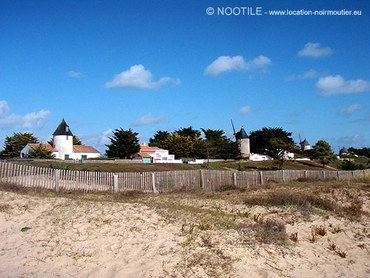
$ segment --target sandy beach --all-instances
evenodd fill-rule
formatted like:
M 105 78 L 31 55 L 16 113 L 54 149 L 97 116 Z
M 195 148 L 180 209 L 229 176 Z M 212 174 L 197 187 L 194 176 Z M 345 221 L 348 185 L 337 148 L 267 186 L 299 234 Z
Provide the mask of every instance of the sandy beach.
M 107 196 L 82 194 L 75 196 L 34 193 L 21 193 L 0 191 L 0 277 L 7 277 L 370 277 L 370 223 L 369 219 L 370 195 L 367 190 L 335 188 L 321 196 L 339 196 L 336 201 L 344 206 L 352 196 L 362 202 L 361 218 L 354 220 L 349 216 L 317 210 L 308 212 L 294 206 L 279 206 L 245 205 L 245 197 L 255 194 L 268 193 L 270 189 L 249 192 L 205 193 L 200 194 L 180 193 L 161 195 L 151 194 L 120 198 L 111 195 Z M 265 234 L 270 230 L 273 234 Z

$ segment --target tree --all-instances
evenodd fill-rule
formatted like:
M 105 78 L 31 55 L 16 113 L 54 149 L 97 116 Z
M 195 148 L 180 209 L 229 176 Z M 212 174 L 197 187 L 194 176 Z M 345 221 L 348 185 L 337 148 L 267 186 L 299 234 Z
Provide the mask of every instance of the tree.
M 73 136 L 73 145 L 82 145 L 82 142 L 80 140 L 77 136 Z
M 171 133 L 164 131 L 159 131 L 155 134 L 153 138 L 150 138 L 149 143 L 150 146 L 154 147 L 154 146 L 169 150 L 170 153 L 175 155 L 178 158 L 186 158 L 199 157 L 200 151 L 202 146 L 200 137 L 201 133 L 200 131 L 194 130 L 191 126 L 187 128 L 181 128 Z
M 152 138 L 149 139 L 149 146 L 153 147 L 164 148 L 163 144 L 164 140 L 171 136 L 169 132 L 167 131 L 157 131 Z
M 206 129 L 201 128 L 205 136 L 205 140 L 203 140 L 203 153 L 205 152 L 207 158 L 211 158 L 226 159 L 235 158 L 240 155 L 240 151 L 238 145 L 238 143 L 231 140 L 226 137 L 223 130 L 214 130 L 210 129 L 204 130 Z
M 370 158 L 370 148 L 363 147 L 362 149 L 356 149 L 352 147 L 350 147 L 349 149 L 348 147 L 348 151 L 357 155 L 361 156 L 365 156 L 369 158 Z
M 196 153 L 197 146 L 201 145 L 200 144 L 200 138 L 192 138 L 191 136 L 187 135 L 182 135 L 176 132 L 175 132 L 171 134 L 173 135 L 167 137 L 163 142 L 163 147 L 173 154 L 178 158 L 187 158 L 196 156 L 197 151 Z
M 29 157 L 32 158 L 46 159 L 50 159 L 54 158 L 54 155 L 53 155 L 51 150 L 46 147 L 45 144 L 40 143 L 35 147 L 29 150 Z
M 330 146 L 327 142 L 323 140 L 319 140 L 313 148 L 312 151 L 312 158 L 315 159 L 319 160 L 322 164 L 323 168 L 325 167 L 325 164 L 327 164 L 335 159 L 335 155 Z
M 106 156 L 112 158 L 118 158 L 131 159 L 134 154 L 140 151 L 140 146 L 139 141 L 137 137 L 138 133 L 134 132 L 130 129 L 128 130 L 124 130 L 122 128 L 118 129 L 115 129 L 112 137 L 109 137 L 111 144 L 107 145 L 108 149 L 106 152 Z
M 18 132 L 20 133 L 13 133 L 13 136 L 6 136 L 3 149 L 0 153 L 0 157 L 4 158 L 8 158 L 19 157 L 20 155 L 21 150 L 29 143 L 38 143 L 38 138 L 34 137 L 33 134 L 28 132 L 24 133 Z
M 250 139 L 251 151 L 252 153 L 265 154 L 269 155 L 274 158 L 279 158 L 279 154 L 282 149 L 289 147 L 294 146 L 294 141 L 291 137 L 292 133 L 286 131 L 281 128 L 269 128 L 265 127 L 261 129 L 263 130 L 252 131 L 249 137 Z
M 174 133 L 178 133 L 181 136 L 189 136 L 194 139 L 200 138 L 201 134 L 201 132 L 197 130 L 194 130 L 192 126 L 187 127 L 189 128 L 181 128 L 177 130 L 174 131 Z
M 276 159 L 279 161 L 279 165 L 281 170 L 283 169 L 284 162 L 291 158 L 287 155 L 290 153 L 295 153 L 300 151 L 300 148 L 293 143 L 295 142 L 287 142 L 283 140 L 281 139 L 283 138 L 274 138 L 270 139 L 270 144 L 274 151 L 273 150 L 274 159 Z

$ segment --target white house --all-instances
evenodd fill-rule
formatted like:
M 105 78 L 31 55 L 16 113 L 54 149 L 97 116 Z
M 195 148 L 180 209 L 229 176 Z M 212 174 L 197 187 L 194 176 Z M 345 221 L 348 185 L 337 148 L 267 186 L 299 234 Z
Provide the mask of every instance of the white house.
M 69 127 L 63 119 L 53 134 L 53 147 L 49 144 L 43 144 L 47 149 L 51 150 L 55 158 L 64 160 L 67 159 L 81 159 L 96 158 L 100 157 L 100 152 L 91 146 L 77 145 L 73 145 L 73 135 Z M 40 144 L 27 144 L 21 151 L 20 156 L 25 158 L 29 156 L 29 150 Z
M 249 159 L 249 160 L 254 161 L 260 161 L 273 160 L 273 158 L 268 155 L 252 154 L 250 154 Z
M 181 160 L 176 160 L 174 155 L 169 154 L 169 151 L 161 148 L 146 146 L 145 143 L 140 146 L 140 151 L 137 155 L 142 158 L 145 162 L 145 159 L 150 158 L 150 162 L 157 163 L 181 163 L 184 162 L 180 159 Z
M 48 150 L 50 150 L 51 151 L 53 156 L 56 157 L 58 153 L 58 151 L 49 144 L 37 143 L 29 143 L 22 149 L 20 154 L 21 158 L 28 158 L 29 156 L 29 152 L 30 150 L 35 148 L 39 146 L 40 145 Z

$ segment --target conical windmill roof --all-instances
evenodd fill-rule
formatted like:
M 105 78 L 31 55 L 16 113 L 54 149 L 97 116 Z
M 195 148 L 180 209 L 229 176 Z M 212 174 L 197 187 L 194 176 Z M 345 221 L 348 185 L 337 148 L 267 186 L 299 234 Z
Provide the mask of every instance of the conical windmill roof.
M 64 119 L 62 121 L 54 132 L 53 135 L 53 136 L 60 135 L 68 135 L 73 136 L 73 135 L 69 127 L 66 123 Z
M 301 142 L 301 145 L 305 146 L 310 145 L 308 141 L 305 139 Z
M 244 139 L 248 138 L 248 136 L 243 127 L 240 129 L 241 130 L 237 132 L 235 136 L 237 140 Z

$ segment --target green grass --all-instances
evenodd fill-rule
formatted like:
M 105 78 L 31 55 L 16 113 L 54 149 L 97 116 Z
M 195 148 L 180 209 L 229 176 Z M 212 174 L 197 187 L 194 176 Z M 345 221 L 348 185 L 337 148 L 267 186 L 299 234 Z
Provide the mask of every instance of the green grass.
M 145 164 L 143 163 L 124 163 L 114 162 L 106 163 L 97 161 L 81 163 L 69 161 L 70 162 L 50 160 L 38 160 L 20 161 L 14 160 L 14 163 L 18 163 L 28 165 L 40 167 L 52 168 L 70 170 L 88 171 L 107 172 L 148 172 L 165 171 L 188 170 L 197 170 L 204 169 L 203 165 L 160 163 Z M 261 171 L 268 170 L 277 170 L 279 166 L 277 161 L 263 161 L 259 162 L 247 161 L 220 161 L 216 162 L 213 162 L 209 164 L 207 169 L 214 170 L 221 170 L 250 171 L 257 170 Z M 322 165 L 312 161 L 286 161 L 284 164 L 284 170 L 322 170 Z

